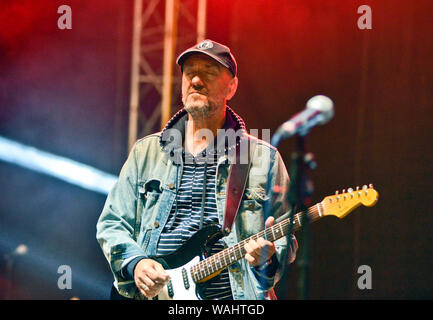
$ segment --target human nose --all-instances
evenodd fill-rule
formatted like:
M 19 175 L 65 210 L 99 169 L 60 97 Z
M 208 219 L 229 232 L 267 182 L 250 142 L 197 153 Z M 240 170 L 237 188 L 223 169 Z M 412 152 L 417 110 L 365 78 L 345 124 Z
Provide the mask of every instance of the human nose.
M 191 84 L 195 87 L 202 87 L 204 85 L 203 81 L 199 75 L 197 73 L 196 76 L 195 74 L 191 80 Z

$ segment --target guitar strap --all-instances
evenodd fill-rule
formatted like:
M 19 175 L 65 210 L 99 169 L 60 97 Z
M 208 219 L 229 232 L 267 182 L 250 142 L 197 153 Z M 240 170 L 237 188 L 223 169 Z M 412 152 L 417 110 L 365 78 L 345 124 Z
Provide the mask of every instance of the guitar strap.
M 227 184 L 226 193 L 226 201 L 225 212 L 223 222 L 223 227 L 222 231 L 224 235 L 228 235 L 230 232 L 234 221 L 240 206 L 240 204 L 246 184 L 247 179 L 256 145 L 256 139 L 242 139 L 236 148 L 236 157 L 230 167 Z M 247 163 L 242 163 L 241 152 L 243 150 L 248 150 L 248 159 Z M 243 147 L 240 145 L 244 144 Z

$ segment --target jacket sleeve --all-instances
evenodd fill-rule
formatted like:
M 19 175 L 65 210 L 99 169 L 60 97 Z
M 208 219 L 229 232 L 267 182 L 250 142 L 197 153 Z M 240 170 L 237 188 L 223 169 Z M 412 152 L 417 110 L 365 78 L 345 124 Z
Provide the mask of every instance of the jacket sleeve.
M 287 195 L 289 191 L 290 179 L 285 165 L 281 156 L 277 150 L 273 149 L 270 155 L 270 163 L 268 180 L 269 184 L 269 190 L 274 190 L 274 192 L 268 192 L 269 198 L 266 204 L 269 208 L 269 215 L 274 217 L 276 219 L 290 210 L 290 206 Z M 287 252 L 288 248 L 287 243 L 287 237 L 285 236 L 274 242 L 276 251 L 274 256 L 272 257 L 271 262 L 267 267 L 262 269 L 251 267 L 254 275 L 263 290 L 270 290 L 280 279 L 282 274 L 287 266 L 288 261 L 290 257 L 287 257 Z M 268 217 L 264 217 L 265 221 Z
M 143 250 L 136 242 L 136 235 L 138 230 L 136 213 L 137 211 L 137 172 L 136 147 L 135 145 L 122 168 L 118 179 L 108 196 L 103 209 L 96 226 L 96 238 L 109 264 L 115 280 L 114 284 L 117 288 L 120 283 L 127 281 L 134 281 L 126 279 L 121 271 L 127 264 L 136 258 L 146 256 Z

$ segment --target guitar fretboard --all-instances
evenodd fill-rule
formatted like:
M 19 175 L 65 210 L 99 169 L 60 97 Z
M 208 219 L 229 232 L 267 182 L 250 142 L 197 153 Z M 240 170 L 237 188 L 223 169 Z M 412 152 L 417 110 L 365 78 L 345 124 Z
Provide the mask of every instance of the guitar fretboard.
M 245 244 L 252 239 L 256 240 L 261 237 L 269 241 L 273 242 L 287 235 L 290 225 L 290 220 L 292 220 L 292 231 L 295 231 L 302 227 L 302 217 L 303 213 L 300 212 L 293 215 L 293 218 L 288 218 L 248 238 L 241 241 L 237 244 L 222 251 L 202 261 L 191 268 L 191 276 L 196 283 L 211 276 L 212 275 L 217 272 L 228 267 L 245 256 L 246 252 L 244 248 Z M 306 212 L 311 222 L 323 217 L 323 207 L 322 203 L 317 203 L 317 204 L 309 208 Z

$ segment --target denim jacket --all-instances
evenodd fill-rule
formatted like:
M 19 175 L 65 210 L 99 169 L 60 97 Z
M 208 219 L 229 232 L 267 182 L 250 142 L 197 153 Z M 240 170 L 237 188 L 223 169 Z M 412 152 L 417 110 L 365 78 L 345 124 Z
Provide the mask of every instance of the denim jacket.
M 155 256 L 160 236 L 176 197 L 176 189 L 182 173 L 182 162 L 177 161 L 172 150 L 168 150 L 162 141 L 163 131 L 145 137 L 136 142 L 121 170 L 118 180 L 109 194 L 97 224 L 97 239 L 110 266 L 114 279 L 114 285 L 120 294 L 129 298 L 136 298 L 140 295 L 134 281 L 123 278 L 121 269 L 138 256 L 146 257 Z M 226 246 L 230 247 L 264 229 L 264 202 L 269 201 L 271 215 L 277 217 L 289 211 L 286 192 L 288 192 L 289 180 L 286 168 L 278 151 L 268 143 L 247 134 L 242 120 L 228 107 L 226 108 L 242 130 L 241 139 L 255 139 L 256 143 L 249 174 L 240 207 L 231 231 L 223 240 Z M 269 278 L 258 273 L 244 258 L 229 266 L 229 275 L 233 298 L 237 300 L 243 299 L 252 300 L 275 297 L 272 289 L 288 263 L 282 257 L 287 249 L 286 236 L 274 242 L 278 264 L 278 269 L 275 275 Z M 223 222 L 226 186 L 230 165 L 230 153 L 226 152 L 218 161 L 216 177 L 216 194 L 217 208 L 220 224 Z M 270 177 L 270 186 L 278 185 L 282 191 L 274 194 L 269 198 L 266 193 L 268 177 Z M 186 113 L 183 108 L 169 122 L 166 128 L 170 127 Z

